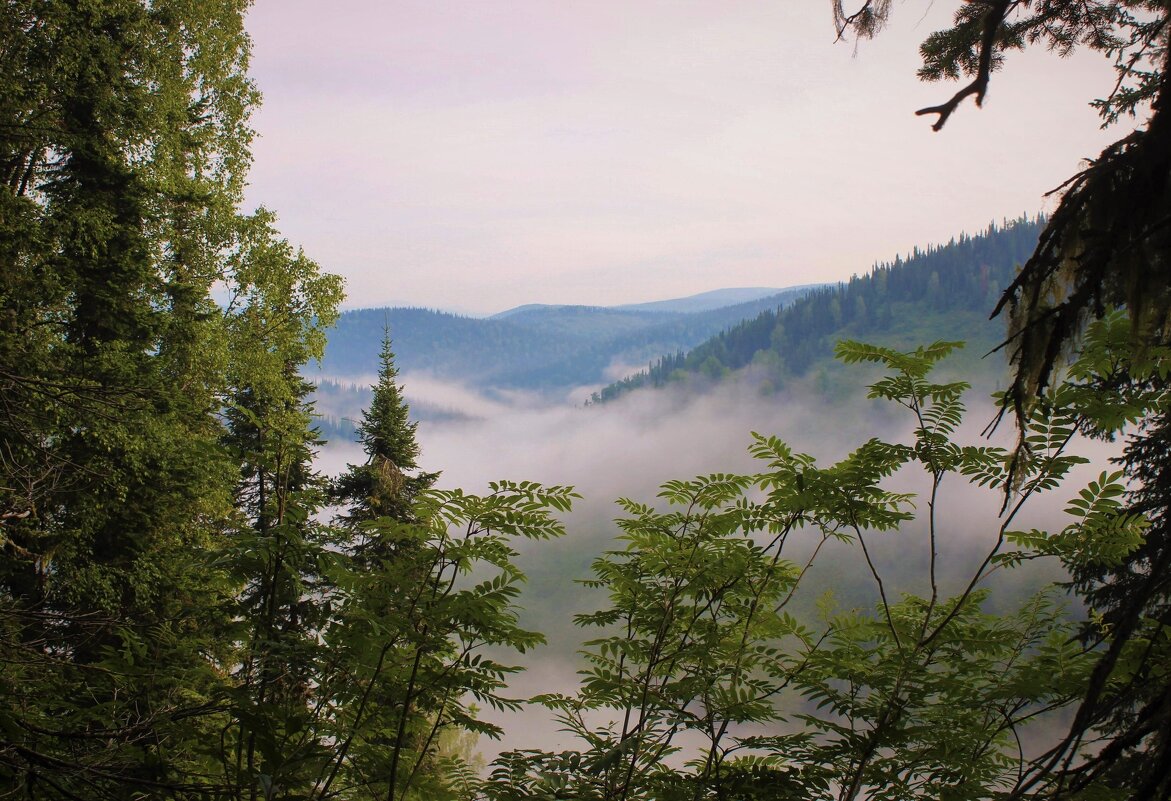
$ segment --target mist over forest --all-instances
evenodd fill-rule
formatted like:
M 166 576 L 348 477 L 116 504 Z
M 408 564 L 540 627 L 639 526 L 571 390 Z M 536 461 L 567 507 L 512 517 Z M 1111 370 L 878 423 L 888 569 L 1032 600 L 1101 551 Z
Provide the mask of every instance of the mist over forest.
M 759 468 L 748 452 L 751 431 L 776 435 L 825 464 L 836 461 L 872 436 L 907 442 L 914 426 L 904 413 L 865 398 L 861 377 L 851 382 L 854 393 L 830 402 L 810 383 L 779 394 L 764 395 L 748 376 L 696 395 L 679 386 L 660 393 L 635 392 L 604 406 L 583 406 L 520 394 L 507 400 L 484 398 L 468 388 L 423 379 L 425 398 L 443 397 L 451 404 L 452 418 L 422 421 L 417 432 L 423 468 L 443 471 L 437 486 L 484 492 L 490 481 L 502 478 L 572 485 L 583 496 L 565 518 L 567 536 L 553 541 L 522 544 L 518 565 L 529 576 L 520 598 L 522 621 L 545 634 L 549 642 L 523 660 L 522 694 L 575 690 L 583 664 L 578 651 L 587 634 L 572 625 L 573 616 L 604 605 L 605 594 L 574 583 L 589 576 L 591 562 L 604 550 L 615 547 L 619 496 L 654 504 L 662 482 L 715 472 L 748 472 Z M 954 592 L 994 542 L 1002 495 L 994 490 L 972 489 L 954 480 L 940 500 L 945 532 L 940 549 L 942 582 Z M 829 595 L 845 607 L 869 608 L 878 598 L 871 578 L 855 549 L 830 546 L 812 571 L 797 607 L 812 617 L 819 599 Z M 884 536 L 874 549 L 892 592 L 922 592 L 928 554 L 923 525 L 912 525 Z M 479 739 L 476 749 L 489 758 L 507 749 L 569 747 L 572 741 L 548 711 L 534 705 L 519 713 L 488 716 L 503 726 L 502 740 Z M 987 385 L 973 388 L 965 397 L 971 408 L 959 441 L 1011 445 L 1012 433 L 1003 429 L 989 441 L 982 431 L 997 415 Z M 1048 582 L 1064 578 L 1060 571 L 1043 566 L 993 584 L 1001 596 L 993 607 L 1007 609 Z M 343 440 L 327 442 L 316 459 L 322 470 L 333 475 L 365 458 L 358 445 Z M 1033 507 L 1025 523 L 1042 529 L 1061 523 L 1064 496 Z M 1117 447 L 1086 442 L 1078 449 L 1099 464 L 1119 451 Z M 922 496 L 927 487 L 921 476 L 908 475 L 894 481 L 896 488 Z M 400 375 L 407 399 L 412 400 L 412 375 Z M 1080 471 L 1076 479 L 1091 479 L 1090 471 Z M 807 554 L 813 546 L 807 542 L 797 552 Z M 1082 614 L 1074 603 L 1070 615 Z
M 971 445 L 1013 447 L 1014 429 L 1008 423 L 986 430 L 998 417 L 992 394 L 1008 383 L 1005 353 L 992 350 L 1004 337 L 1004 323 L 982 313 L 1008 283 L 1034 245 L 1043 220 L 1022 218 L 885 261 L 837 286 L 795 288 L 781 294 L 759 289 L 760 300 L 721 307 L 718 300 L 736 293 L 710 293 L 697 311 L 688 299 L 644 306 L 669 310 L 675 330 L 703 331 L 690 318 L 723 324 L 705 340 L 678 340 L 645 354 L 649 368 L 629 361 L 630 330 L 662 330 L 661 311 L 633 319 L 625 309 L 538 306 L 514 310 L 484 321 L 397 309 L 347 312 L 347 330 L 315 370 L 318 425 L 327 439 L 315 462 L 326 474 L 337 475 L 367 459 L 353 432 L 378 382 L 374 344 L 390 335 L 396 365 L 420 364 L 411 343 L 428 341 L 423 368 L 402 368 L 395 380 L 416 421 L 420 469 L 441 472 L 435 487 L 486 493 L 493 480 L 508 479 L 571 486 L 582 496 L 562 518 L 568 534 L 556 541 L 521 543 L 517 564 L 528 578 L 518 602 L 522 622 L 543 633 L 549 642 L 524 657 L 523 694 L 577 692 L 585 664 L 579 651 L 590 634 L 573 624 L 575 616 L 606 606 L 606 593 L 582 585 L 599 555 L 618 546 L 619 497 L 654 505 L 664 482 L 715 473 L 750 473 L 762 467 L 748 452 L 752 433 L 776 436 L 821 464 L 832 464 L 875 436 L 892 442 L 914 442 L 914 418 L 898 405 L 866 398 L 866 386 L 882 373 L 862 365 L 845 366 L 831 357 L 834 342 L 851 337 L 902 346 L 942 339 L 971 340 L 936 369 L 940 377 L 974 384 L 962 397 L 971 410 L 954 439 Z M 889 596 L 928 593 L 927 574 L 944 594 L 960 593 L 996 541 L 1004 492 L 973 487 L 953 476 L 936 498 L 940 529 L 933 570 L 925 520 L 915 520 L 871 543 L 869 554 Z M 855 547 L 831 541 L 823 545 L 791 606 L 802 619 L 815 620 L 828 608 L 869 609 L 882 599 L 868 564 Z M 571 747 L 573 739 L 546 708 L 531 705 L 513 712 L 484 711 L 504 731 L 500 740 L 477 740 L 478 753 L 490 759 L 511 749 Z M 586 363 L 610 359 L 608 371 L 564 370 L 574 357 L 557 356 L 541 372 L 492 369 L 534 352 L 532 344 L 508 344 L 483 324 L 520 317 L 545 341 L 555 342 L 559 330 L 590 336 L 552 347 L 591 350 Z M 1046 586 L 1069 577 L 1055 565 L 1038 565 L 985 581 L 993 596 L 986 608 L 1007 613 Z M 1062 526 L 1065 497 L 1033 503 L 1019 524 L 1044 529 Z M 919 509 L 928 503 L 929 481 L 907 468 L 886 483 L 891 490 L 910 493 Z M 1099 465 L 1120 452 L 1116 445 L 1082 442 L 1076 447 Z M 789 558 L 800 561 L 815 554 L 816 538 L 795 539 Z M 467 329 L 456 336 L 431 337 L 437 322 Z M 1052 732 L 1022 735 L 1030 750 L 1038 750 Z M 1071 601 L 1063 614 L 1078 620 L 1084 611 Z M 1074 470 L 1071 481 L 1089 481 L 1093 470 Z

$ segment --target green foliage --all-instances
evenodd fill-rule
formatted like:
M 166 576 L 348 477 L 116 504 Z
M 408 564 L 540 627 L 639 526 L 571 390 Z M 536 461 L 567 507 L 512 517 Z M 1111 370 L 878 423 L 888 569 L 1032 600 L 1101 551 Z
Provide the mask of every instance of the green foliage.
M 513 563 L 515 538 L 556 537 L 574 494 L 566 488 L 500 483 L 485 497 L 425 491 L 434 474 L 352 488 L 350 516 L 340 528 L 322 522 L 327 485 L 311 466 L 317 442 L 302 366 L 323 356 L 326 328 L 336 320 L 342 284 L 276 235 L 271 213 L 239 214 L 250 135 L 245 122 L 258 97 L 244 74 L 248 53 L 241 2 L 61 2 L 9 3 L 0 25 L 0 392 L 0 662 L 0 796 L 46 799 L 465 798 L 472 779 L 466 734 L 498 732 L 478 720 L 472 703 L 511 707 L 503 683 L 516 669 L 498 656 L 542 641 L 518 625 L 515 602 L 523 576 Z M 361 431 L 374 467 L 414 473 L 417 450 L 388 345 L 379 386 Z
M 568 511 L 575 494 L 568 488 L 499 481 L 485 497 L 431 489 L 420 496 L 412 523 L 379 516 L 363 524 L 368 545 L 356 567 L 343 573 L 337 621 L 323 634 L 331 655 L 328 674 L 322 674 L 318 694 L 331 705 L 329 724 L 315 733 L 322 741 L 336 744 L 310 795 L 327 798 L 331 787 L 344 787 L 358 798 L 441 798 L 470 782 L 465 756 L 441 748 L 453 731 L 497 736 L 500 729 L 478 719 L 474 703 L 498 709 L 516 709 L 519 703 L 505 694 L 507 682 L 519 669 L 499 660 L 498 654 L 510 650 L 523 653 L 543 642 L 542 635 L 519 627 L 516 600 L 525 577 L 515 565 L 514 539 L 545 539 L 562 535 L 564 529 L 551 513 Z
M 237 491 L 305 460 L 308 444 L 297 366 L 320 351 L 341 287 L 277 237 L 268 214 L 238 215 L 249 155 L 247 118 L 258 96 L 244 74 L 248 53 L 241 2 L 99 2 L 10 2 L 0 23 L 0 231 L 0 444 L 0 661 L 0 793 L 42 798 L 119 798 L 230 793 L 215 744 L 230 723 L 247 657 L 243 644 L 263 641 L 275 655 L 279 640 L 238 618 L 249 605 L 306 592 L 300 568 L 250 572 L 305 525 L 312 498 L 292 498 L 278 511 L 273 493 L 261 499 Z M 297 543 L 294 563 L 303 564 L 309 549 Z
M 1145 799 L 1165 794 L 1171 778 L 1164 756 L 1171 741 L 1167 735 L 1169 715 L 1159 699 L 1167 697 L 1168 677 L 1164 667 L 1171 657 L 1165 632 L 1170 621 L 1171 540 L 1167 537 L 1168 481 L 1168 412 L 1166 350 L 1160 339 L 1136 343 L 1130 321 L 1116 312 L 1090 325 L 1081 354 L 1070 370 L 1076 381 L 1059 392 L 1078 413 L 1082 429 L 1096 436 L 1110 438 L 1126 423 L 1126 448 L 1120 462 L 1128 486 L 1125 494 L 1117 483 L 1118 473 L 1105 474 L 1070 502 L 1070 511 L 1087 521 L 1094 539 L 1083 542 L 1076 533 L 1062 532 L 1060 544 L 1096 555 L 1097 559 L 1067 558 L 1075 589 L 1091 610 L 1081 633 L 1084 642 L 1098 646 L 1098 657 L 1067 733 L 1041 761 L 1031 782 L 1058 795 L 1097 794 L 1107 797 Z M 1096 741 L 1094 753 L 1080 762 L 1073 757 L 1082 741 Z
M 672 798 L 987 799 L 1020 790 L 1027 760 L 1019 746 L 1028 726 L 1078 702 L 1094 669 L 1095 652 L 1081 643 L 1056 590 L 1045 590 L 1007 614 L 990 613 L 988 581 L 994 573 L 1027 559 L 1056 558 L 1068 567 L 1114 561 L 1140 544 L 1144 521 L 1120 507 L 1120 474 L 1103 474 L 1068 503 L 1069 524 L 1056 533 L 1014 534 L 1011 524 L 1029 499 L 1057 487 L 1078 458 L 1065 454 L 1074 409 L 1051 407 L 1033 417 L 1031 458 L 1021 463 L 1006 449 L 956 443 L 966 383 L 933 381 L 932 370 L 960 343 L 940 342 L 908 352 L 846 341 L 837 350 L 845 362 L 879 364 L 886 373 L 870 386 L 870 397 L 902 405 L 914 419 L 910 442 L 870 440 L 840 461 L 824 467 L 775 438 L 756 435 L 750 451 L 764 467 L 749 475 L 716 474 L 663 484 L 656 506 L 622 499 L 620 546 L 597 559 L 586 585 L 607 591 L 610 604 L 575 621 L 599 633 L 586 642 L 579 691 L 539 697 L 581 745 L 566 752 L 515 751 L 498 758 L 482 791 L 488 799 L 545 798 L 635 799 Z M 938 491 L 944 482 L 956 480 L 990 488 L 995 503 L 1016 486 L 982 556 L 970 564 L 957 592 L 943 592 L 937 542 L 949 529 Z M 857 549 L 878 600 L 873 608 L 840 609 L 826 597 L 820 625 L 791 610 L 809 570 L 830 541 Z M 916 497 L 883 487 L 896 472 L 921 471 L 927 486 L 924 538 L 900 547 L 927 549 L 926 593 L 892 597 L 872 550 L 874 537 L 909 538 Z
M 341 526 L 322 522 L 327 485 L 311 466 L 317 441 L 301 366 L 324 355 L 324 329 L 336 320 L 341 284 L 276 235 L 269 212 L 239 215 L 255 92 L 245 76 L 244 2 L 9 2 L 0 29 L 0 550 L 0 795 L 44 799 L 554 798 L 981 798 L 1009 794 L 1166 796 L 1168 617 L 1167 354 L 1161 336 L 1163 241 L 1146 229 L 1132 181 L 1101 191 L 1117 174 L 1165 175 L 1165 113 L 1157 100 L 1149 132 L 1119 146 L 1077 182 L 1015 289 L 1078 287 L 1050 341 L 1060 342 L 1091 301 L 1129 296 L 1137 325 L 1109 316 L 1090 329 L 1070 382 L 1027 407 L 1018 451 L 957 443 L 965 383 L 933 381 L 933 369 L 954 342 L 912 350 L 843 343 L 841 358 L 884 368 L 870 396 L 905 406 L 914 421 L 906 443 L 872 439 L 829 467 L 765 435 L 753 438 L 760 472 L 667 482 L 653 506 L 625 499 L 617 547 L 596 559 L 588 585 L 608 592 L 609 606 L 576 619 L 590 630 L 580 692 L 539 698 L 580 741 L 575 751 L 506 753 L 478 783 L 469 737 L 501 734 L 476 708 L 516 709 L 511 658 L 543 642 L 519 623 L 517 542 L 561 536 L 572 489 L 500 481 L 484 496 L 428 488 L 388 341 L 361 434 L 369 461 L 343 479 Z M 972 273 L 970 256 L 1031 233 L 1027 225 L 911 258 L 916 270 L 885 269 L 734 330 L 709 347 L 660 366 L 667 377 L 700 366 L 714 378 L 752 361 L 768 370 L 803 370 L 839 328 L 887 330 L 900 303 L 953 313 L 996 290 L 991 268 Z M 1153 55 L 1161 30 L 1129 14 L 1154 4 L 1083 4 L 1069 17 L 1051 17 L 1057 2 L 1028 17 L 1045 25 L 997 28 L 971 3 L 950 35 L 930 40 L 928 69 L 989 70 L 974 37 L 1008 48 L 1030 38 Z M 939 579 L 937 539 L 947 533 L 939 489 L 956 478 L 991 489 L 1005 508 L 985 554 L 950 595 Z M 1065 452 L 1076 431 L 1111 437 L 1122 423 L 1137 425 L 1120 471 L 1104 471 L 1066 502 L 1068 524 L 1055 532 L 1012 528 L 1028 499 L 1057 489 L 1081 460 Z M 1049 592 L 1001 615 L 989 611 L 987 582 L 994 573 L 1043 557 L 1063 564 L 1092 609 L 1078 632 Z M 793 612 L 812 565 L 830 542 L 859 552 L 876 598 L 873 608 L 838 609 L 827 596 L 819 624 Z M 906 538 L 915 503 L 925 509 L 928 570 L 919 593 L 892 598 L 869 545 L 875 537 Z M 1071 708 L 1069 734 L 1030 761 L 1017 750 L 1021 727 Z M 1112 110 L 1163 94 L 1164 74 L 1129 62 Z M 1105 240 L 1086 239 L 1085 276 L 1050 271 L 1077 231 L 1101 211 Z M 927 502 L 887 486 L 896 472 L 922 472 Z M 889 3 L 853 19 L 864 32 L 876 30 Z M 1104 295 L 1081 291 L 1109 266 Z
M 229 323 L 237 341 L 252 345 L 230 364 L 234 387 L 225 414 L 224 446 L 240 466 L 227 561 L 240 586 L 232 616 L 238 622 L 225 633 L 240 642 L 234 663 L 224 664 L 233 679 L 224 696 L 228 707 L 219 738 L 220 781 L 240 794 L 274 794 L 279 789 L 305 785 L 326 751 L 321 743 L 304 735 L 313 728 L 314 711 L 306 702 L 320 681 L 319 664 L 325 659 L 319 634 L 328 624 L 335 595 L 327 572 L 335 542 L 330 530 L 315 520 L 326 500 L 326 483 L 311 467 L 317 437 L 309 427 L 311 410 L 305 399 L 311 388 L 295 371 L 321 345 L 316 321 L 334 316 L 336 282 L 321 281 L 315 265 L 300 257 L 292 259 L 285 245 L 262 238 L 259 253 L 242 263 L 235 276 L 249 282 L 237 287 L 242 306 L 228 306 Z

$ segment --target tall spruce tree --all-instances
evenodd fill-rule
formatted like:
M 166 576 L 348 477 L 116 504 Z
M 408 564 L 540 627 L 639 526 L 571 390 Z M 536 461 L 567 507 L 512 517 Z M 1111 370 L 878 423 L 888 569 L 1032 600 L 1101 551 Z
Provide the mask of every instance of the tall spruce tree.
M 223 410 L 235 390 L 231 366 L 261 361 L 260 344 L 235 325 L 259 286 L 289 285 L 292 297 L 313 297 L 314 323 L 292 333 L 299 345 L 284 352 L 294 365 L 316 348 L 317 326 L 329 322 L 340 291 L 336 278 L 285 269 L 295 260 L 267 223 L 267 215 L 239 215 L 251 134 L 246 123 L 258 96 L 245 74 L 249 47 L 242 23 L 247 1 L 16 0 L 0 16 L 0 439 L 0 776 L 0 794 L 42 798 L 172 797 L 220 792 L 215 749 L 239 653 L 234 629 L 237 598 L 249 580 L 233 574 L 226 533 L 234 529 L 235 455 L 223 445 Z M 221 288 L 232 298 L 225 307 L 216 299 Z
M 353 591 L 342 613 L 344 622 L 335 639 L 337 649 L 357 662 L 346 671 L 367 681 L 360 695 L 349 700 L 354 709 L 342 740 L 346 757 L 371 767 L 380 760 L 391 764 L 389 778 L 382 778 L 380 769 L 373 769 L 378 794 L 394 795 L 404 752 L 416 753 L 412 768 L 424 763 L 417 753 L 426 750 L 429 716 L 442 715 L 442 709 L 436 709 L 434 691 L 419 681 L 424 651 L 431 650 L 431 657 L 446 653 L 451 645 L 442 638 L 428 637 L 435 623 L 426 613 L 436 565 L 434 552 L 427 547 L 426 529 L 415 528 L 420 524 L 419 493 L 433 485 L 439 473 L 419 472 L 417 461 L 420 451 L 416 438 L 417 422 L 413 422 L 400 386 L 390 334 L 386 328 L 381 349 L 378 379 L 356 431 L 368 460 L 359 466 L 351 464 L 332 486 L 333 501 L 345 507 L 337 522 L 349 533 L 354 570 Z M 372 616 L 380 622 L 373 639 L 365 628 Z M 372 665 L 367 657 L 378 654 Z
M 350 561 L 337 621 L 325 638 L 337 664 L 327 691 L 336 704 L 329 741 L 334 744 L 332 762 L 313 789 L 322 798 L 344 785 L 356 799 L 466 798 L 474 777 L 464 755 L 444 744 L 472 733 L 499 736 L 500 729 L 480 720 L 473 702 L 514 709 L 517 702 L 505 696 L 507 677 L 519 669 L 498 660 L 509 651 L 526 651 L 544 638 L 519 626 L 516 599 L 524 576 L 515 565 L 511 541 L 516 538 L 543 539 L 563 532 L 550 513 L 567 510 L 574 494 L 569 488 L 498 482 L 484 498 L 431 488 L 439 474 L 419 470 L 416 428 L 399 385 L 389 331 L 383 341 L 378 382 L 357 431 L 368 459 L 363 465 L 351 465 L 333 486 L 334 501 L 346 505 L 337 522 L 348 531 Z
M 305 400 L 312 388 L 290 369 L 286 372 L 288 395 L 277 398 L 251 387 L 242 390 L 227 413 L 229 423 L 226 443 L 242 464 L 236 506 L 243 518 L 240 528 L 230 532 L 232 563 L 244 586 L 235 603 L 241 649 L 234 670 L 228 721 L 220 738 L 224 785 L 235 799 L 269 798 L 274 787 L 301 793 L 325 757 L 321 738 L 303 736 L 315 730 L 313 692 L 321 679 L 321 664 L 326 661 L 318 638 L 330 622 L 331 585 L 323 574 L 327 551 L 334 545 L 329 528 L 314 519 L 325 502 L 325 480 L 311 467 L 317 440 L 310 426 L 310 407 Z
M 325 756 L 325 746 L 316 734 L 322 709 L 314 697 L 326 662 L 320 640 L 329 623 L 333 593 L 326 571 L 332 552 L 338 550 L 330 529 L 316 518 L 326 499 L 326 482 L 311 465 L 319 439 L 311 428 L 310 385 L 299 375 L 300 366 L 323 351 L 322 325 L 331 324 L 341 295 L 341 283 L 274 235 L 266 215 L 257 215 L 244 225 L 235 273 L 237 296 L 227 305 L 227 329 L 238 347 L 229 358 L 222 447 L 239 467 L 234 492 L 234 514 L 225 527 L 225 562 L 237 584 L 231 625 L 222 634 L 237 648 L 223 668 L 231 677 L 216 754 L 220 770 L 216 780 L 233 799 L 269 798 L 277 787 L 286 792 L 303 792 Z
M 440 474 L 420 471 L 417 463 L 419 448 L 416 438 L 417 422 L 411 421 L 409 407 L 397 382 L 398 373 L 388 329 L 384 334 L 377 382 L 374 386 L 370 405 L 364 412 L 356 433 L 368 458 L 364 465 L 352 465 L 337 479 L 333 492 L 337 501 L 346 505 L 349 510 L 341 519 L 351 525 L 384 517 L 403 522 L 416 520 L 414 503 L 420 492 L 433 485 Z
M 8 2 L 0 23 L 0 344 L 0 549 L 0 661 L 0 790 L 30 797 L 99 798 L 168 792 L 206 764 L 191 746 L 212 711 L 219 680 L 206 655 L 224 651 L 211 636 L 231 588 L 214 561 L 216 522 L 229 512 L 230 463 L 217 450 L 218 360 L 225 348 L 210 296 L 209 260 L 225 235 L 220 224 L 238 197 L 248 132 L 240 124 L 255 95 L 242 73 L 248 56 L 240 3 Z

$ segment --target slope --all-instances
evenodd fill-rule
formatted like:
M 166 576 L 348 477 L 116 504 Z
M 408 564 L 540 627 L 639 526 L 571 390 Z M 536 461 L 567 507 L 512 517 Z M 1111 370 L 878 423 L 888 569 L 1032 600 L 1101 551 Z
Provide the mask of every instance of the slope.
M 987 312 L 1036 244 L 1042 220 L 1022 218 L 1002 226 L 993 225 L 976 236 L 963 235 L 945 245 L 914 250 L 909 256 L 875 266 L 868 275 L 856 276 L 847 283 L 815 289 L 785 309 L 762 311 L 758 316 L 722 332 L 690 350 L 661 356 L 643 371 L 612 384 L 592 396 L 594 402 L 606 402 L 634 389 L 684 381 L 711 384 L 750 366 L 766 391 L 818 369 L 829 369 L 834 342 L 848 337 L 903 347 L 940 339 L 969 341 L 964 369 L 999 370 L 997 359 L 978 364 L 975 360 L 1003 339 L 1003 323 L 987 320 Z

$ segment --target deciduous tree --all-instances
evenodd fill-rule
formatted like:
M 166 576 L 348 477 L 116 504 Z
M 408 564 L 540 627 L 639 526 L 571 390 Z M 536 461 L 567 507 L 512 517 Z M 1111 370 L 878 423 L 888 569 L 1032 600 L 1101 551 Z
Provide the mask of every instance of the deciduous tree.
M 1055 558 L 1068 568 L 1117 563 L 1140 541 L 1144 518 L 1121 507 L 1121 473 L 1102 474 L 1068 502 L 1069 525 L 1050 532 L 1014 530 L 1018 514 L 1033 497 L 1056 489 L 1083 458 L 1065 452 L 1076 431 L 1080 395 L 1073 391 L 1031 417 L 1026 435 L 1033 449 L 1014 503 L 987 533 L 986 551 L 969 563 L 956 591 L 945 592 L 939 555 L 941 539 L 955 528 L 940 494 L 945 484 L 960 481 L 986 487 L 991 505 L 1012 479 L 1010 450 L 956 442 L 966 383 L 933 383 L 929 371 L 956 343 L 940 343 L 908 353 L 844 342 L 838 352 L 848 362 L 878 362 L 888 374 L 870 387 L 870 396 L 905 406 L 913 425 L 909 442 L 870 440 L 836 464 L 823 467 L 772 437 L 756 436 L 751 451 L 767 466 L 753 475 L 716 474 L 664 484 L 659 498 L 666 509 L 623 500 L 621 547 L 596 560 L 588 584 L 608 592 L 611 605 L 576 620 L 600 633 L 587 643 L 580 692 L 543 697 L 581 746 L 557 754 L 535 749 L 502 755 L 482 791 L 490 799 L 566 797 L 596 799 L 981 799 L 1033 793 L 1033 764 L 1020 748 L 1030 725 L 1080 703 L 1097 662 L 1095 647 L 1077 642 L 1076 629 L 1051 587 L 1004 614 L 990 611 L 988 581 L 1028 559 Z M 789 608 L 827 544 L 854 548 L 859 568 L 869 574 L 873 608 L 839 608 L 828 602 L 820 626 Z M 876 540 L 898 538 L 901 554 L 924 549 L 926 572 L 915 579 L 922 591 L 896 595 L 875 554 Z M 896 471 L 920 472 L 925 490 L 919 498 L 882 486 Z M 1043 790 L 1054 788 L 1058 773 L 1042 766 Z M 918 530 L 910 525 L 916 506 L 925 518 Z
M 1087 324 L 1121 307 L 1129 313 L 1130 337 L 1124 348 L 1114 339 L 1111 350 L 1115 363 L 1098 373 L 1097 390 L 1116 391 L 1121 387 L 1154 397 L 1132 421 L 1138 424 L 1123 465 L 1139 486 L 1133 500 L 1155 523 L 1150 539 L 1130 557 L 1114 565 L 1080 566 L 1077 587 L 1111 624 L 1086 636 L 1101 642 L 1101 660 L 1067 738 L 1034 777 L 1039 784 L 1054 770 L 1059 778 L 1046 789 L 1057 797 L 1072 797 L 1088 782 L 1109 776 L 1115 791 L 1136 799 L 1171 795 L 1171 760 L 1165 759 L 1171 740 L 1171 683 L 1161 671 L 1132 675 L 1136 685 L 1115 693 L 1111 680 L 1122 654 L 1143 648 L 1148 655 L 1157 651 L 1148 634 L 1147 621 L 1165 619 L 1169 588 L 1155 578 L 1139 579 L 1171 558 L 1160 520 L 1168 504 L 1166 464 L 1159 454 L 1164 431 L 1166 370 L 1152 365 L 1151 355 L 1164 353 L 1171 330 L 1171 7 L 1162 0 L 1050 0 L 980 0 L 959 5 L 951 28 L 932 34 L 923 43 L 921 76 L 927 80 L 962 79 L 967 82 L 946 102 L 916 112 L 935 117 L 934 130 L 940 130 L 968 97 L 980 105 L 1008 51 L 1041 44 L 1063 55 L 1084 47 L 1113 58 L 1118 79 L 1109 96 L 1093 100 L 1107 125 L 1138 118 L 1141 122 L 1055 191 L 1061 196 L 1035 250 L 995 307 L 994 314 L 1006 313 L 1010 329 L 1005 344 L 1014 368 L 1009 403 L 1023 423 L 1034 404 L 1043 404 L 1058 365 L 1081 346 Z M 839 34 L 876 35 L 892 11 L 890 0 L 864 0 L 851 10 L 835 0 L 833 6 Z M 1094 759 L 1079 764 L 1080 746 L 1091 739 L 1099 743 Z M 1099 427 L 1090 417 L 1087 426 L 1099 434 L 1116 431 L 1113 426 Z M 1017 455 L 1028 460 L 1028 441 L 1022 438 Z M 1103 368 L 1102 339 L 1098 338 L 1096 364 Z

